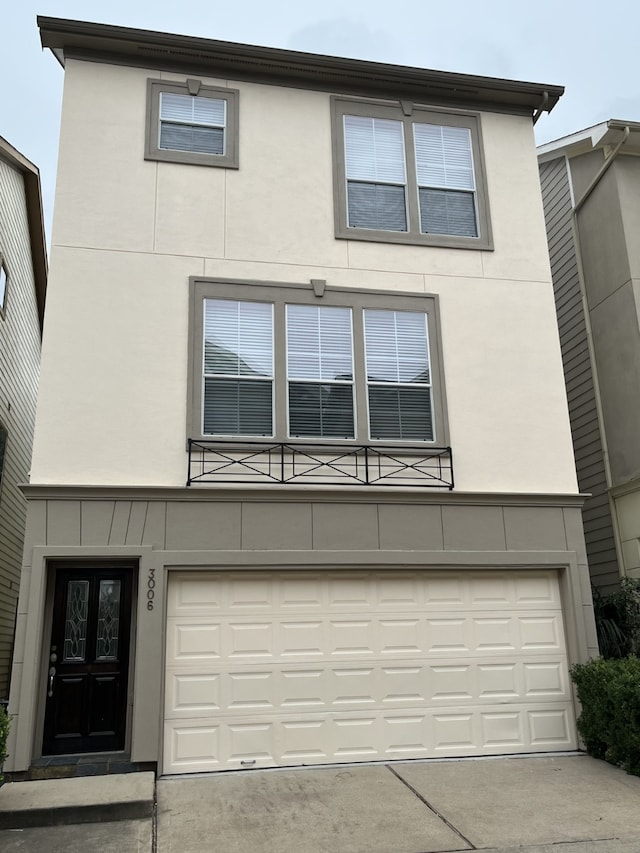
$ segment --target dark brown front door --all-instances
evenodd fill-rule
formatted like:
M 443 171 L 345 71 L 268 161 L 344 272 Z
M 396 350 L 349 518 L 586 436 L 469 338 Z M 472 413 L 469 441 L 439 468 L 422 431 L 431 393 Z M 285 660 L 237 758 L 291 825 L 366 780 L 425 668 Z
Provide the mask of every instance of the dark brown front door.
M 88 752 L 115 751 L 124 749 L 125 734 L 133 567 L 122 565 L 84 565 L 75 567 L 59 566 L 56 572 L 52 632 L 49 655 L 43 749 L 44 755 Z

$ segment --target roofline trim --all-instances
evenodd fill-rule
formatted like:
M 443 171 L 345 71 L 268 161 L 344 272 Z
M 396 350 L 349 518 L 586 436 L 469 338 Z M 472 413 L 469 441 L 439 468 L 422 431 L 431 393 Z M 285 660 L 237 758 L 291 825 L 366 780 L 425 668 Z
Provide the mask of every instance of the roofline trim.
M 40 175 L 39 169 L 4 138 L 0 136 L 0 157 L 23 174 L 25 186 L 26 205 L 36 297 L 41 334 L 42 334 L 47 285 L 48 267 Z
M 141 59 L 192 62 L 196 60 L 204 65 L 231 73 L 250 64 L 255 77 L 325 80 L 328 88 L 343 79 L 382 90 L 397 87 L 398 91 L 413 87 L 423 87 L 428 95 L 433 91 L 446 92 L 454 100 L 475 99 L 481 102 L 495 102 L 535 111 L 542 107 L 549 113 L 564 91 L 564 87 L 551 85 L 433 70 L 259 46 L 96 23 L 38 16 L 42 47 L 50 48 L 59 61 L 64 62 L 64 51 L 84 51 L 116 54 Z M 548 103 L 544 106 L 544 93 L 548 93 Z

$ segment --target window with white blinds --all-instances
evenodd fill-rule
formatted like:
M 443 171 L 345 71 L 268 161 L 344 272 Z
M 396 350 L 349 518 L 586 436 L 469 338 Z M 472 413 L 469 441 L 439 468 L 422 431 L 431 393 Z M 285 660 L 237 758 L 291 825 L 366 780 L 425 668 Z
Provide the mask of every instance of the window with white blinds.
M 364 309 L 364 329 L 370 439 L 432 441 L 434 436 L 427 314 L 403 311 Z
M 292 437 L 339 438 L 349 439 L 354 437 L 353 350 L 351 309 L 345 307 L 286 305 L 289 434 Z
M 147 121 L 145 145 L 145 158 L 149 160 L 229 168 L 239 168 L 239 90 L 205 85 L 201 81 L 190 78 L 183 81 L 147 80 Z
M 333 97 L 332 102 L 334 135 L 336 211 L 336 236 L 341 238 L 473 248 L 492 248 L 484 167 L 481 152 L 480 119 L 477 114 L 440 112 L 404 102 L 397 106 Z
M 201 97 L 165 92 L 160 92 L 159 148 L 217 155 L 223 155 L 225 151 L 226 100 L 206 97 Z
M 204 310 L 203 383 L 203 435 L 273 436 L 273 308 L 271 304 L 218 299 L 206 299 Z
M 320 297 L 311 286 L 246 282 L 228 282 L 204 279 L 191 282 L 192 368 L 190 438 L 235 438 L 253 440 L 340 442 L 401 444 L 446 442 L 441 371 L 436 344 L 437 328 L 437 298 L 424 294 L 389 293 L 362 289 L 346 290 L 326 287 Z
M 475 181 L 471 134 L 469 128 L 416 123 L 413 127 L 421 229 L 422 233 L 430 233 L 471 237 L 478 237 L 476 212 Z
M 407 231 L 406 200 L 406 176 L 403 127 L 401 122 L 362 116 L 344 115 L 345 156 L 347 187 L 347 206 L 349 227 L 401 231 Z

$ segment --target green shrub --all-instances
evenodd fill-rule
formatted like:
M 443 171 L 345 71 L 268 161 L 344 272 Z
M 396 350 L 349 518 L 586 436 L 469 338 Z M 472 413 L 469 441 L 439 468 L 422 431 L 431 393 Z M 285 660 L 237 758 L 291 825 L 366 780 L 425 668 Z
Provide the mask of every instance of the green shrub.
M 632 774 L 640 776 L 640 657 L 630 656 L 624 659 L 605 660 L 601 658 L 571 668 L 571 676 L 577 688 L 578 697 L 582 706 L 582 712 L 577 722 L 578 730 L 590 755 L 620 766 Z
M 640 580 L 625 578 L 621 580 L 619 589 L 609 595 L 603 595 L 595 587 L 593 591 L 594 612 L 600 650 L 603 657 L 607 659 L 627 657 L 629 655 L 640 655 Z
M 0 707 L 0 784 L 3 782 L 2 769 L 4 762 L 7 757 L 6 748 L 10 725 L 10 718 L 5 709 L 1 704 Z

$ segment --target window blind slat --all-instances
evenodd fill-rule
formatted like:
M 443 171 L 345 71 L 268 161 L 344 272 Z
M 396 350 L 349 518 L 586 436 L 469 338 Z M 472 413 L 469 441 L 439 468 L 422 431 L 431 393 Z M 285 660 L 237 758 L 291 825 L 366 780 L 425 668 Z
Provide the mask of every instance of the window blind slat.
M 466 128 L 440 126 L 436 125 L 417 123 L 413 125 L 418 186 L 468 190 L 475 190 L 475 184 L 470 130 Z
M 435 189 L 419 188 L 419 201 L 421 228 L 423 233 L 432 233 L 458 236 L 477 237 L 478 233 L 475 199 L 474 193 Z
M 406 388 L 369 386 L 368 392 L 371 439 L 384 440 L 407 440 L 430 441 L 434 438 L 432 423 L 431 392 L 430 388 Z
M 209 125 L 217 127 L 224 127 L 226 116 L 226 103 L 225 99 L 219 99 L 178 94 L 174 93 L 162 92 L 160 96 L 160 120 L 176 121 L 194 124 Z
M 402 123 L 398 121 L 359 116 L 344 116 L 345 150 L 346 178 L 350 180 L 374 181 L 380 183 L 405 184 L 406 180 L 403 128 Z
M 354 439 L 353 390 L 351 385 L 289 382 L 289 431 L 292 438 L 305 437 Z
M 182 124 L 173 124 L 163 121 L 160 126 L 159 148 L 167 150 L 186 151 L 199 153 L 224 155 L 224 130 L 220 128 L 199 127 Z
M 273 378 L 273 326 L 272 305 L 265 303 L 237 302 L 232 300 L 214 299 L 206 299 L 205 304 L 204 333 L 205 337 L 205 372 L 233 376 L 260 376 Z
M 369 382 L 422 383 L 430 383 L 429 353 L 426 320 L 426 315 L 421 313 L 386 310 L 366 309 L 364 313 L 367 377 Z
M 405 187 L 382 184 L 359 183 L 351 181 L 347 185 L 348 227 L 407 232 L 407 220 Z
M 351 313 L 350 308 L 291 305 L 287 305 L 287 331 L 288 375 L 290 379 L 324 380 L 351 379 L 353 370 L 353 355 L 351 327 Z
M 268 381 L 234 380 L 205 378 L 204 399 L 204 435 L 271 436 L 273 427 L 272 404 L 272 383 Z

